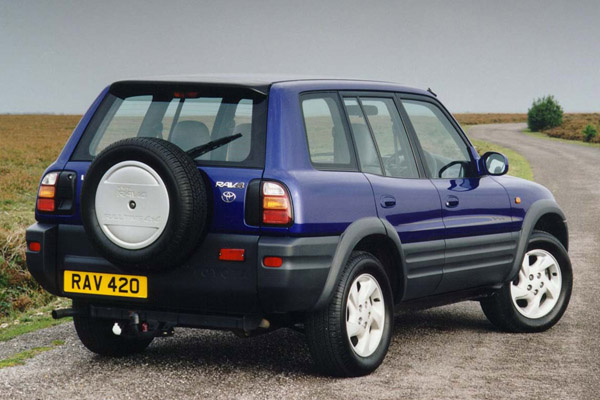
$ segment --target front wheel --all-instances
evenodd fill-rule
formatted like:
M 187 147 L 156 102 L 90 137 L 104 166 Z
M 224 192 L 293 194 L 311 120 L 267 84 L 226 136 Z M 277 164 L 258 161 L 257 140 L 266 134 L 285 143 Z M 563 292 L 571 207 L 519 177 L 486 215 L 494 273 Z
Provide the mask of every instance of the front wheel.
M 511 332 L 539 332 L 549 329 L 559 321 L 567 307 L 570 299 L 573 278 L 571 264 L 567 251 L 555 237 L 544 232 L 535 231 L 531 237 L 517 277 L 512 281 L 505 284 L 503 288 L 491 296 L 482 300 L 481 305 L 486 316 L 494 325 L 503 330 Z
M 381 263 L 371 254 L 364 252 L 354 252 L 348 261 L 329 304 L 322 309 L 308 314 L 305 326 L 308 344 L 315 364 L 325 374 L 344 377 L 365 375 L 375 370 L 382 362 L 387 352 L 391 338 L 393 321 L 393 298 L 389 280 Z

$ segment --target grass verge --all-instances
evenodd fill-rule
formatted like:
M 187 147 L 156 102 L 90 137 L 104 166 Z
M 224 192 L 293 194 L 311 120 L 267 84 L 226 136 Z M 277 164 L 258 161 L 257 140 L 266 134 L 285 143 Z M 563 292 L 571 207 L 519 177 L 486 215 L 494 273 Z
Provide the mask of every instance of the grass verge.
M 13 366 L 24 365 L 26 360 L 30 359 L 43 352 L 51 350 L 56 347 L 60 346 L 64 344 L 64 342 L 60 340 L 56 340 L 52 342 L 52 346 L 48 346 L 38 347 L 21 352 L 13 355 L 7 358 L 0 360 L 0 369 Z
M 514 176 L 532 181 L 534 180 L 533 172 L 530 165 L 524 157 L 519 153 L 511 149 L 488 142 L 476 140 L 471 140 L 473 144 L 479 153 L 481 155 L 489 151 L 495 151 L 504 154 L 509 160 L 509 168 L 508 175 Z
M 58 320 L 54 320 L 51 316 L 51 310 L 57 308 L 70 307 L 70 300 L 60 298 L 53 301 L 46 306 L 20 314 L 0 319 L 0 342 L 7 341 L 17 336 L 34 331 L 52 326 L 58 325 L 72 320 L 72 318 L 65 318 Z
M 505 155 L 509 161 L 509 168 L 508 175 L 514 176 L 532 181 L 534 181 L 534 176 L 530 165 L 523 155 L 513 150 L 490 142 L 470 139 L 480 156 L 489 151 L 494 151 Z M 463 125 L 462 127 L 464 131 L 468 133 L 468 131 L 471 127 L 471 125 Z

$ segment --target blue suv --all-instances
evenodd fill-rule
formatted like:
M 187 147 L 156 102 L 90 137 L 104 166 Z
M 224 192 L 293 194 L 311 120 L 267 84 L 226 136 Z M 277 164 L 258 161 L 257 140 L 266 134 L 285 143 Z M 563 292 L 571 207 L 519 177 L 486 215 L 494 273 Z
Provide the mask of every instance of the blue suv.
M 36 207 L 36 223 L 27 229 L 27 263 L 32 274 L 48 292 L 73 299 L 73 308 L 53 311 L 55 318 L 73 316 L 76 332 L 87 349 L 102 355 L 122 356 L 144 350 L 156 336 L 170 336 L 176 326 L 232 330 L 245 337 L 286 326 L 304 332 L 317 369 L 334 376 L 356 376 L 370 373 L 382 363 L 391 340 L 394 311 L 406 307 L 428 307 L 465 300 L 479 300 L 486 317 L 500 329 L 513 332 L 535 332 L 549 329 L 561 318 L 570 299 L 572 279 L 566 218 L 549 191 L 538 184 L 507 176 L 508 162 L 502 154 L 490 152 L 480 157 L 460 127 L 433 93 L 382 82 L 350 80 L 181 78 L 116 82 L 103 91 L 80 122 L 56 162 L 48 168 L 41 180 Z

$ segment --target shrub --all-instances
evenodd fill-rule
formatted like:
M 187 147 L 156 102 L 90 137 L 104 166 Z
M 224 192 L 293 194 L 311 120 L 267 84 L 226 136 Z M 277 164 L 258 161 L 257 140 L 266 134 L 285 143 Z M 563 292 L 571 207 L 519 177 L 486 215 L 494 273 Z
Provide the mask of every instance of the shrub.
M 598 133 L 596 129 L 593 125 L 589 124 L 583 129 L 582 133 L 584 136 L 584 140 L 587 142 L 591 142 L 592 140 L 597 134 Z
M 550 95 L 534 100 L 532 106 L 528 111 L 528 115 L 527 120 L 529 129 L 534 132 L 541 130 L 555 127 L 562 124 L 563 112 L 562 108 L 558 103 L 554 97 Z

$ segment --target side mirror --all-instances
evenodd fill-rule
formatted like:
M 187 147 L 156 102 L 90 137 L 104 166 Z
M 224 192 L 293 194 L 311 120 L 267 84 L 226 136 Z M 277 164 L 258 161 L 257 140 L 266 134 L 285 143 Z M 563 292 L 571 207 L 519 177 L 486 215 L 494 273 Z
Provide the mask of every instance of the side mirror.
M 490 175 L 497 176 L 503 175 L 507 173 L 509 169 L 509 163 L 507 158 L 502 154 L 495 152 L 487 152 L 479 159 L 480 165 L 480 170 Z

